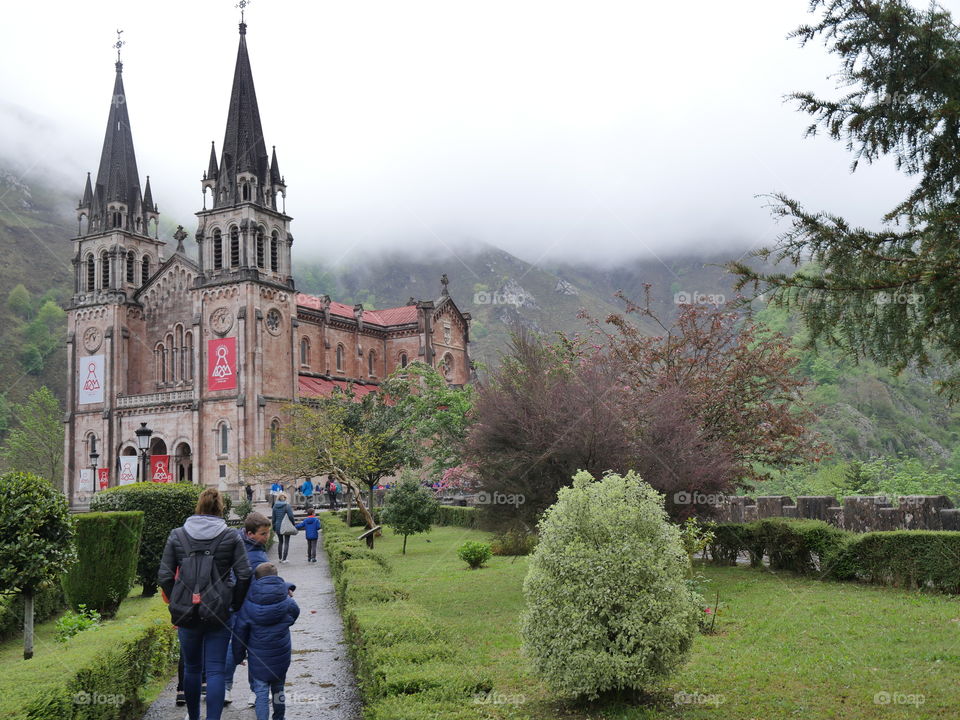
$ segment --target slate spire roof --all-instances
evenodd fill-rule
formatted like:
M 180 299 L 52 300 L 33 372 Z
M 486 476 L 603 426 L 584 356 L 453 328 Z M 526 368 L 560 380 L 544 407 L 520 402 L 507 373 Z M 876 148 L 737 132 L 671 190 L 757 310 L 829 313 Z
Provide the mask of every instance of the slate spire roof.
M 269 159 L 265 145 L 246 41 L 246 23 L 240 23 L 240 38 L 225 135 L 222 147 L 214 197 L 214 208 L 232 205 L 242 201 L 241 189 L 236 177 L 241 173 L 251 173 L 257 178 L 257 185 L 249 200 L 261 204 L 265 204 L 264 188 L 270 186 Z
M 146 204 L 142 195 L 122 74 L 123 64 L 118 60 L 115 65 L 116 73 L 110 108 L 101 156 L 95 184 L 91 187 L 89 174 L 79 210 L 86 213 L 89 221 L 88 234 L 117 228 L 146 235 L 147 219 L 145 213 L 154 212 L 152 197 Z M 122 222 L 117 226 L 109 209 L 110 203 L 123 203 L 126 207 Z

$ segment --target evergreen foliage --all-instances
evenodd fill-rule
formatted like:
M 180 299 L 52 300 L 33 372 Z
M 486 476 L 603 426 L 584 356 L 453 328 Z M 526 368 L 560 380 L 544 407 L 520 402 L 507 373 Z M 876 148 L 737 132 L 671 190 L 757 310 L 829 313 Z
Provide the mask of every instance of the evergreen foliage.
M 559 490 L 556 504 L 547 509 L 540 523 L 540 541 L 530 560 L 523 590 L 528 605 L 521 619 L 524 648 L 538 673 L 559 696 L 595 698 L 608 691 L 650 691 L 682 664 L 692 647 L 703 603 L 686 581 L 688 560 L 677 527 L 669 522 L 661 496 L 632 472 L 625 476 L 609 475 L 598 481 L 583 471 L 575 476 L 573 486 Z
M 387 495 L 381 515 L 383 522 L 391 527 L 395 533 L 403 535 L 404 539 L 402 552 L 405 554 L 408 535 L 430 532 L 431 525 L 437 514 L 438 503 L 431 491 L 421 486 L 415 478 L 407 473 Z
M 76 610 L 84 606 L 106 617 L 113 617 L 133 586 L 137 571 L 140 544 L 144 523 L 144 514 L 141 510 L 125 512 L 85 513 L 77 516 L 75 541 L 77 550 L 77 561 L 63 577 L 64 594 L 69 605 Z

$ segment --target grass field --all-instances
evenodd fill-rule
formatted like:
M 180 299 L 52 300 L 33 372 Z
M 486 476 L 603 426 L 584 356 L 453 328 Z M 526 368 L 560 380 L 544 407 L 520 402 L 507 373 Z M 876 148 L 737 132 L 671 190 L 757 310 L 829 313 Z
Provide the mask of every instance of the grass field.
M 455 552 L 466 539 L 487 540 L 487 534 L 450 526 L 409 538 L 406 557 L 400 554 L 402 539 L 387 531 L 376 548 L 389 557 L 394 568 L 391 579 L 409 591 L 411 600 L 428 609 L 431 617 L 470 650 L 467 654 L 491 676 L 495 687 L 487 702 L 477 705 L 477 716 L 519 720 L 681 718 L 768 719 L 783 718 L 955 718 L 960 716 L 960 601 L 944 595 L 926 595 L 880 587 L 820 581 L 755 569 L 704 566 L 700 569 L 709 580 L 709 603 L 719 589 L 721 608 L 716 634 L 698 636 L 689 664 L 644 706 L 613 702 L 575 707 L 555 702 L 546 688 L 532 676 L 520 650 L 518 624 L 527 559 L 494 557 L 484 569 L 470 572 Z
M 35 626 L 34 657 L 28 661 L 22 660 L 23 644 L 21 635 L 0 643 L 0 719 L 19 715 L 25 704 L 45 691 L 63 685 L 64 679 L 75 674 L 79 668 L 90 666 L 130 634 L 130 628 L 142 625 L 146 619 L 155 617 L 167 623 L 169 616 L 159 596 L 144 598 L 139 595 L 141 588 L 137 587 L 123 603 L 116 617 L 99 628 L 79 633 L 65 643 L 56 643 L 56 617 Z M 156 697 L 169 678 L 165 676 L 146 687 L 142 694 L 146 702 Z

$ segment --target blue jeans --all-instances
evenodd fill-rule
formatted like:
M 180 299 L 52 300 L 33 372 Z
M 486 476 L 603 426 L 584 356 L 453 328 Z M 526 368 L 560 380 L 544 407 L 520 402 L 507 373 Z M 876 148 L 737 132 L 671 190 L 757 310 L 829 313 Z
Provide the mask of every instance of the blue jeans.
M 206 707 L 206 720 L 220 720 L 223 708 L 225 685 L 224 673 L 227 648 L 231 635 L 230 627 L 223 625 L 212 625 L 190 628 L 179 628 L 178 633 L 184 665 L 184 679 L 183 684 L 187 708 L 190 720 L 200 720 L 201 675 L 205 671 L 207 684 Z
M 273 704 L 273 720 L 283 720 L 285 715 L 285 701 L 284 688 L 285 678 L 270 682 L 251 678 L 254 691 L 256 695 L 255 708 L 256 720 L 270 720 L 269 711 L 270 697 L 272 694 Z

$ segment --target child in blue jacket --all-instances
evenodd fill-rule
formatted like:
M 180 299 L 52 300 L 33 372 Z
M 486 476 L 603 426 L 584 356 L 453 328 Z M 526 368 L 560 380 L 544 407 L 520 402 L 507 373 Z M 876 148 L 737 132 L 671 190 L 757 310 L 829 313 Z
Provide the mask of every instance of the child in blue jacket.
M 297 529 L 304 529 L 307 542 L 307 556 L 308 562 L 316 563 L 316 551 L 319 535 L 320 524 L 312 506 L 308 505 L 306 509 L 307 517 L 300 523 L 296 525 Z
M 259 565 L 243 605 L 235 619 L 233 651 L 235 662 L 239 664 L 246 657 L 256 696 L 255 711 L 257 720 L 269 720 L 269 707 L 271 695 L 273 702 L 273 720 L 283 720 L 285 712 L 284 682 L 291 662 L 292 648 L 290 626 L 296 622 L 301 610 L 292 598 L 289 584 L 279 577 L 275 565 L 267 561 Z

